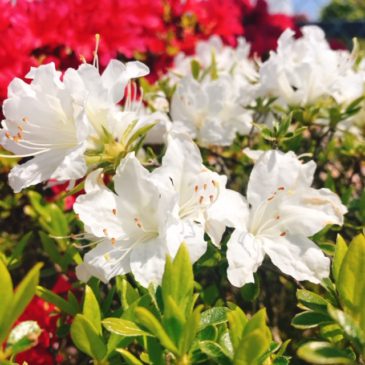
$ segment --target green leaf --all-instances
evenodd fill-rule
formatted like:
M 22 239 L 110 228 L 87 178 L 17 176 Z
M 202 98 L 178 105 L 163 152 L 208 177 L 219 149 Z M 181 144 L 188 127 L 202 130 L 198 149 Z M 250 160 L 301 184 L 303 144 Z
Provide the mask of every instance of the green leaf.
M 146 345 L 147 343 L 146 349 L 149 359 L 151 365 L 160 365 L 164 363 L 164 350 L 156 338 L 151 337 L 147 337 L 146 340 Z
M 263 308 L 256 313 L 252 317 L 247 323 L 245 327 L 243 332 L 243 336 L 247 336 L 248 335 L 252 332 L 259 330 L 261 331 L 261 334 L 265 335 L 270 344 L 271 340 L 271 333 L 269 329 L 266 324 L 266 310 L 267 309 Z
M 73 306 L 64 299 L 58 295 L 51 291 L 43 287 L 39 286 L 37 286 L 36 295 L 41 298 L 47 302 L 54 304 L 57 307 L 62 311 L 73 316 L 76 315 L 77 311 Z
M 2 326 L 0 333 L 0 343 L 2 343 L 7 336 L 11 328 L 14 323 L 20 316 L 28 305 L 35 294 L 37 285 L 39 280 L 40 269 L 44 264 L 38 263 L 31 269 L 25 277 L 20 283 L 15 290 L 12 300 L 11 304 L 11 308 L 7 315 L 3 321 Z
M 13 317 L 16 319 L 21 315 L 35 294 L 37 285 L 39 281 L 40 270 L 43 265 L 42 263 L 38 263 L 32 268 L 26 276 L 20 283 L 15 290 L 14 299 L 12 305 L 13 308 L 12 313 Z
M 44 250 L 52 261 L 61 265 L 62 267 L 63 259 L 59 252 L 58 247 L 54 239 L 50 238 L 47 234 L 41 231 L 40 230 L 39 234 L 41 241 L 42 246 Z
M 309 342 L 301 346 L 298 350 L 298 356 L 306 361 L 311 363 L 322 364 L 337 364 L 335 365 L 344 364 L 353 364 L 353 362 L 346 351 L 337 348 L 333 345 L 327 342 Z
M 210 340 L 214 341 L 217 340 L 218 336 L 218 332 L 217 327 L 213 326 L 209 326 L 207 327 L 206 327 L 202 330 L 198 332 L 197 337 L 200 341 Z
M 9 272 L 4 264 L 0 258 L 0 287 L 2 292 L 1 296 L 0 315 L 0 339 L 1 337 L 1 333 L 4 331 L 3 326 L 4 321 L 7 316 L 10 309 L 10 306 L 13 301 L 13 286 L 11 278 Z M 1 346 L 1 340 L 0 343 Z
M 197 80 L 199 79 L 199 76 L 201 68 L 200 64 L 197 60 L 193 59 L 191 62 L 191 71 L 194 79 Z
M 260 283 L 259 279 L 257 275 L 255 275 L 255 282 L 253 283 L 249 283 L 243 286 L 240 290 L 240 294 L 243 299 L 248 302 L 251 302 L 255 300 L 258 296 L 260 292 Z
M 103 359 L 107 352 L 107 348 L 103 341 L 101 336 L 97 332 L 94 326 L 85 316 L 81 314 L 77 314 L 72 323 L 70 332 L 72 340 L 76 347 L 81 351 L 85 353 L 94 359 L 101 360 Z
M 164 311 L 162 321 L 163 326 L 166 330 L 169 336 L 173 341 L 174 343 L 178 343 L 180 338 L 183 331 L 184 325 L 186 323 L 185 316 L 180 307 L 174 301 L 171 296 L 165 296 Z
M 144 331 L 137 326 L 134 322 L 127 320 L 119 318 L 114 318 L 110 317 L 112 318 L 107 318 L 102 321 L 103 326 L 110 332 L 111 332 L 118 335 L 126 337 L 145 336 L 150 336 L 150 334 L 145 331 Z
M 56 236 L 67 236 L 69 232 L 68 223 L 64 213 L 63 212 L 56 204 L 49 204 L 45 207 L 47 207 L 47 213 L 49 216 L 50 223 L 52 227 L 52 231 L 50 231 L 50 233 Z
M 290 357 L 284 356 L 281 356 L 274 358 L 272 364 L 275 365 L 289 365 L 290 363 Z
M 94 326 L 97 333 L 101 335 L 102 334 L 101 317 L 100 309 L 99 304 L 97 300 L 93 291 L 90 286 L 86 286 L 85 289 L 85 295 L 83 307 L 83 314 L 90 322 Z
M 320 329 L 320 333 L 321 337 L 322 338 L 332 343 L 336 343 L 342 341 L 344 338 L 344 334 L 339 324 L 335 323 L 331 323 L 333 324 L 321 325 Z M 335 318 L 331 317 L 335 320 Z
M 270 341 L 265 333 L 262 333 L 261 329 L 257 329 L 242 338 L 240 343 L 235 352 L 233 364 L 236 365 L 257 365 L 260 363 L 259 359 L 268 349 L 270 345 Z
M 122 277 L 117 277 L 117 281 L 116 279 L 118 291 L 120 296 L 123 309 L 125 310 L 133 303 L 140 298 L 138 293 L 127 280 L 126 278 Z
M 331 318 L 329 316 L 322 313 L 315 312 L 311 311 L 305 311 L 307 312 L 300 313 L 295 316 L 292 320 L 291 324 L 296 328 L 301 329 L 313 328 L 318 326 L 322 324 L 327 324 L 333 322 Z
M 20 262 L 18 261 L 21 260 L 23 252 L 31 237 L 33 233 L 31 232 L 26 233 L 16 245 L 12 251 L 12 253 L 8 264 L 10 268 L 14 263 Z
M 185 354 L 189 352 L 196 337 L 196 335 L 198 331 L 201 320 L 201 313 L 203 306 L 198 306 L 189 317 L 184 327 L 179 343 L 179 351 L 181 354 Z
M 317 312 L 323 313 L 327 313 L 327 307 L 328 303 L 324 298 L 317 294 L 308 290 L 302 289 L 298 289 L 296 295 L 298 300 L 300 304 L 300 308 L 304 309 L 308 309 Z
M 346 334 L 351 338 L 360 342 L 365 345 L 365 329 L 361 330 L 361 328 L 358 324 L 354 322 L 353 318 L 344 312 L 330 305 L 328 307 L 328 311 L 331 316 L 341 327 Z
M 167 296 L 171 296 L 177 305 L 181 307 L 183 313 L 187 307 L 188 303 L 192 298 L 194 286 L 194 280 L 192 266 L 187 248 L 185 244 L 182 244 L 177 253 L 173 262 L 167 256 L 164 274 L 162 280 L 162 296 L 165 304 L 167 300 Z
M 337 282 L 339 275 L 342 263 L 348 249 L 347 245 L 345 241 L 340 234 L 337 237 L 336 244 L 335 253 L 333 258 L 332 267 L 333 276 L 335 280 L 335 282 Z
M 117 352 L 120 353 L 128 365 L 143 365 L 143 363 L 132 354 L 128 351 L 124 349 L 116 349 Z
M 226 365 L 231 365 L 232 363 L 231 359 L 229 357 L 221 346 L 215 342 L 211 341 L 201 341 L 200 343 L 199 341 L 199 346 L 200 350 L 204 353 L 210 358 L 214 360 L 219 364 Z
M 216 57 L 214 49 L 212 49 L 211 58 L 210 75 L 211 79 L 214 80 L 218 79 L 218 70 L 217 66 Z
M 232 343 L 233 348 L 235 351 L 238 347 L 240 343 L 243 333 L 244 329 L 247 324 L 248 320 L 246 316 L 242 310 L 237 306 L 236 305 L 232 305 L 232 307 L 231 311 L 227 313 L 227 317 L 229 324 L 229 330 L 230 336 Z
M 200 325 L 200 326 L 199 330 L 201 330 L 208 326 L 221 324 L 227 322 L 227 314 L 229 311 L 229 309 L 225 307 L 215 307 L 205 311 L 201 314 Z
M 365 299 L 365 280 L 363 279 L 365 276 L 365 235 L 358 235 L 353 239 L 343 260 L 338 279 L 337 286 L 341 303 L 343 304 L 345 311 L 349 313 L 354 319 L 356 321 L 365 325 Z
M 178 354 L 178 351 L 175 345 L 161 324 L 153 314 L 147 309 L 142 307 L 135 308 L 135 315 L 138 322 L 142 325 L 152 334 L 159 339 L 160 343 L 167 349 L 174 353 L 174 354 Z

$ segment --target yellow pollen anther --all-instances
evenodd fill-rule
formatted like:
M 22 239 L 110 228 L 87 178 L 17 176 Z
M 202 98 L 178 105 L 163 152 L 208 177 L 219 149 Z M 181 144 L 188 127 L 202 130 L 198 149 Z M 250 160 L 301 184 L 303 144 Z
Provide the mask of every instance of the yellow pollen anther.
M 198 190 L 198 185 L 195 185 L 194 190 L 196 193 Z
M 116 209 L 112 209 L 113 216 L 114 215 L 116 215 Z
M 204 184 L 203 187 L 204 190 L 208 189 L 207 188 L 207 184 Z
M 111 242 L 113 246 L 114 244 L 115 246 L 116 240 L 115 238 L 111 238 Z
M 9 132 L 6 132 L 5 135 L 8 139 L 11 139 L 11 136 Z
M 213 202 L 214 200 L 214 196 L 212 195 L 209 196 L 210 202 Z
M 278 216 L 277 214 L 276 219 L 279 220 L 280 218 L 279 214 Z
M 105 229 L 104 227 L 103 232 L 107 237 L 108 233 L 108 232 L 106 228 Z
M 282 191 L 286 189 L 285 188 L 284 186 L 280 186 L 279 188 L 278 186 L 278 190 Z
M 23 117 L 22 120 L 25 124 L 26 123 L 30 120 L 26 117 Z
M 202 197 L 201 195 L 199 199 L 199 204 L 203 204 L 202 203 L 204 199 L 203 195 Z
M 267 199 L 269 201 L 270 201 L 274 199 L 274 196 L 272 196 Z
M 135 222 L 139 228 L 142 228 L 142 224 L 139 218 L 135 218 L 135 220 L 134 218 Z
M 279 235 L 282 237 L 286 236 L 287 233 L 285 232 L 283 232 Z
M 82 63 L 86 64 L 87 63 L 86 58 L 82 55 L 80 55 L 80 59 Z
M 25 129 L 20 125 L 17 127 L 20 132 L 21 132 Z
M 216 187 L 216 183 L 217 184 L 215 180 L 212 180 L 212 184 L 215 188 Z
M 19 140 L 19 137 L 17 135 L 13 137 L 13 141 L 16 142 L 20 141 Z

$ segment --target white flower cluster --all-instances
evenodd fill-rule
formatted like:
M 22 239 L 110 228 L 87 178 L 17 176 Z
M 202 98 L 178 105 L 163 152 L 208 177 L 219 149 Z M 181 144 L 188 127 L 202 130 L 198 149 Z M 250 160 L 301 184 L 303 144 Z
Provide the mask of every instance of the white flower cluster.
M 249 59 L 250 47 L 243 38 L 238 40 L 238 45 L 236 49 L 224 45 L 219 37 L 213 36 L 209 41 L 198 43 L 195 56 L 186 56 L 180 53 L 175 60 L 175 67 L 170 74 L 171 81 L 177 83 L 177 87 L 171 102 L 171 116 L 176 124 L 181 124 L 194 139 L 202 146 L 216 145 L 225 146 L 230 146 L 237 133 L 244 135 L 248 134 L 252 128 L 252 112 L 246 108 L 255 98 L 256 90 L 255 83 L 258 77 L 254 62 Z M 194 62 L 199 71 L 198 75 L 193 75 L 192 69 Z
M 303 36 L 295 40 L 295 33 L 289 29 L 284 32 L 279 39 L 277 51 L 271 53 L 269 59 L 263 63 L 260 69 L 260 85 L 257 95 L 277 97 L 282 104 L 305 106 L 312 104 L 322 97 L 332 97 L 339 103 L 350 103 L 364 94 L 365 75 L 363 71 L 355 72 L 354 67 L 354 60 L 349 52 L 332 50 L 326 40 L 324 32 L 320 28 L 313 26 L 306 26 L 301 29 Z
M 26 77 L 32 80 L 30 85 L 17 78 L 12 81 L 8 90 L 8 98 L 3 105 L 3 112 L 5 116 L 0 134 L 1 146 L 20 157 L 34 157 L 25 163 L 15 167 L 9 174 L 9 183 L 16 193 L 24 188 L 51 179 L 62 181 L 79 179 L 86 175 L 89 165 L 98 162 L 102 152 L 106 159 L 124 151 L 133 142 L 133 138 L 140 129 L 152 126 L 161 119 L 160 115 L 149 115 L 141 111 L 141 101 L 137 102 L 131 98 L 131 90 L 122 110 L 117 104 L 123 99 L 129 80 L 148 74 L 150 69 L 141 62 L 130 62 L 125 65 L 117 60 L 112 60 L 101 76 L 95 66 L 87 64 L 81 65 L 78 70 L 70 68 L 65 72 L 61 81 L 61 73 L 56 71 L 53 63 L 32 68 Z
M 198 144 L 203 146 L 216 145 L 224 146 L 231 145 L 237 133 L 245 136 L 254 128 L 252 108 L 258 98 L 266 99 L 275 98 L 276 104 L 287 109 L 291 107 L 303 107 L 315 104 L 326 98 L 330 98 L 340 105 L 347 105 L 364 95 L 365 69 L 361 65 L 355 70 L 355 56 L 346 51 L 337 51 L 331 49 L 322 30 L 315 26 L 306 26 L 301 29 L 302 37 L 296 39 L 293 31 L 288 29 L 279 38 L 277 51 L 272 52 L 266 62 L 254 61 L 249 58 L 250 46 L 244 39 L 239 39 L 237 48 L 224 46 L 220 38 L 214 36 L 208 41 L 198 43 L 195 56 L 178 55 L 175 60 L 175 66 L 169 74 L 170 81 L 176 84 L 177 89 L 172 98 L 171 113 L 174 122 L 182 125 L 196 140 Z M 198 64 L 201 70 L 197 75 L 196 68 Z
M 237 134 L 247 134 L 253 129 L 253 111 L 249 108 L 257 97 L 276 97 L 282 105 L 307 105 L 323 97 L 331 97 L 339 103 L 349 103 L 362 94 L 364 80 L 361 71 L 355 73 L 349 53 L 331 51 L 319 28 L 305 27 L 302 38 L 294 39 L 294 33 L 288 30 L 280 37 L 278 50 L 262 64 L 249 59 L 249 46 L 241 38 L 236 49 L 226 46 L 216 37 L 198 44 L 196 56 L 179 55 L 169 76 L 176 90 L 172 97 L 170 112 L 173 124 L 164 112 L 151 112 L 136 95 L 138 91 L 129 80 L 146 75 L 150 70 L 140 62 L 122 63 L 113 59 L 101 75 L 95 65 L 83 64 L 77 69 L 67 69 L 62 78 L 52 63 L 32 69 L 27 76 L 32 81 L 28 84 L 16 78 L 9 86 L 9 96 L 2 107 L 5 116 L 0 134 L 2 146 L 20 157 L 32 157 L 28 161 L 13 168 L 9 175 L 9 182 L 16 193 L 32 185 L 52 179 L 70 181 L 86 177 L 84 194 L 77 198 L 74 209 L 85 226 L 86 236 L 96 245 L 84 256 L 84 262 L 76 268 L 78 277 L 85 281 L 94 276 L 105 282 L 116 276 L 132 272 L 142 286 L 161 282 L 166 254 L 174 257 L 182 242 L 186 244 L 194 263 L 207 251 L 207 235 L 218 248 L 227 227 L 234 229 L 227 244 L 228 280 L 237 287 L 254 281 L 254 274 L 267 254 L 280 270 L 298 280 L 317 282 L 329 275 L 329 260 L 309 238 L 329 224 L 342 224 L 346 209 L 335 194 L 327 189 L 311 188 L 315 167 L 314 161 L 303 163 L 293 152 L 285 153 L 276 150 L 253 153 L 256 161 L 249 180 L 246 199 L 239 193 L 226 188 L 227 177 L 205 168 L 199 149 L 193 140 L 206 147 L 211 145 L 230 146 Z M 135 152 L 145 135 L 149 141 L 165 141 L 166 149 L 160 166 L 150 171 L 143 166 Z M 104 172 L 113 174 L 112 189 L 103 183 Z M 166 106 L 166 99 L 159 93 L 159 104 Z M 152 134 L 147 133 L 160 122 Z

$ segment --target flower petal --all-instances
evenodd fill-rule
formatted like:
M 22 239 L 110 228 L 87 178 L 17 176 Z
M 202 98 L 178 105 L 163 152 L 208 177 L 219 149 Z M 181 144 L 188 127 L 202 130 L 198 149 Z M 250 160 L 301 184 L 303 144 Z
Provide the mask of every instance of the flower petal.
M 302 188 L 298 190 L 292 195 L 287 196 L 280 204 L 278 211 L 280 218 L 277 222 L 280 231 L 284 231 L 309 237 L 317 233 L 327 225 L 333 224 L 342 225 L 344 215 L 347 211 L 346 207 L 342 204 L 339 197 L 334 193 L 327 189 Z
M 94 184 L 87 182 L 88 188 L 93 184 L 93 189 L 86 194 L 78 196 L 73 206 L 74 210 L 85 225 L 85 230 L 90 233 L 91 233 L 97 237 L 106 237 L 118 239 L 125 235 L 118 217 L 116 214 L 116 197 L 114 193 L 107 189 L 101 186 L 98 187 Z M 88 179 L 94 180 L 95 176 L 93 173 Z
M 90 277 L 95 277 L 105 283 L 106 283 L 112 278 L 116 276 L 125 274 L 130 272 L 130 256 L 132 243 L 130 242 L 120 241 L 113 244 L 110 240 L 105 240 L 97 245 L 94 249 L 90 250 L 84 257 L 84 262 L 76 268 L 76 274 L 79 280 L 86 282 L 88 281 Z
M 173 259 L 182 243 L 186 244 L 189 252 L 190 258 L 193 263 L 197 261 L 207 250 L 207 243 L 204 239 L 204 225 L 198 222 L 194 222 L 193 220 L 189 219 L 186 219 L 179 221 L 179 225 L 175 227 L 175 231 L 170 231 L 166 236 L 166 241 L 169 253 Z
M 247 191 L 247 197 L 248 201 L 254 208 L 273 194 L 279 188 L 284 187 L 287 189 L 294 189 L 302 187 L 308 187 L 312 184 L 314 171 L 316 166 L 313 160 L 303 165 L 301 162 L 293 152 L 284 153 L 280 151 L 273 150 L 263 153 L 262 155 L 257 161 L 251 173 Z
M 160 284 L 163 275 L 165 263 L 165 259 L 167 252 L 167 248 L 159 238 L 147 241 L 140 244 L 138 244 L 131 250 L 130 263 L 131 270 L 135 278 L 142 286 L 146 287 L 150 284 Z
M 255 239 L 253 235 L 241 230 L 235 230 L 232 234 L 227 244 L 227 252 L 228 268 L 227 272 L 228 278 L 231 284 L 237 287 L 241 287 L 246 284 L 254 282 L 254 277 L 253 275 L 261 264 L 264 258 L 264 253 L 260 241 Z
M 206 220 L 206 226 L 205 228 L 207 233 L 211 238 L 214 245 L 219 246 L 221 239 L 226 227 L 237 228 L 243 230 L 247 229 L 249 214 L 248 204 L 242 195 L 232 190 L 223 188 L 217 200 L 207 209 Z
M 37 156 L 26 162 L 20 165 L 15 166 L 10 172 L 8 176 L 10 186 L 11 186 L 15 193 L 19 192 L 23 189 L 29 186 L 34 185 L 52 178 L 55 171 L 65 160 L 71 160 L 73 155 L 71 151 L 70 156 L 58 150 L 54 150 Z M 72 171 L 72 178 L 81 178 L 86 171 L 78 171 L 81 173 L 77 175 L 77 171 Z M 78 155 L 78 151 L 72 151 L 77 155 Z
M 267 255 L 269 255 L 272 263 L 280 269 L 284 273 L 291 276 L 299 281 L 306 280 L 310 281 L 314 283 L 318 283 L 324 278 L 329 277 L 330 261 L 323 253 L 320 248 L 307 238 L 299 235 L 286 235 L 288 236 L 278 238 L 274 241 L 268 238 L 261 237 L 262 244 L 263 248 Z

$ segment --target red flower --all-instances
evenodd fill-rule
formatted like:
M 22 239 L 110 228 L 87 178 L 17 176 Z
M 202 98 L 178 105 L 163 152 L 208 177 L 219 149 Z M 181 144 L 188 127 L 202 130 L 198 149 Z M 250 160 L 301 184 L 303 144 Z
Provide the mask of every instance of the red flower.
M 251 44 L 251 50 L 252 54 L 265 55 L 271 50 L 277 49 L 277 40 L 283 31 L 288 28 L 295 28 L 294 18 L 284 14 L 270 14 L 268 10 L 268 6 L 265 0 L 257 0 L 256 5 L 252 5 L 250 1 L 244 0 L 237 0 L 242 4 L 244 17 L 243 20 L 245 31 L 245 36 Z
M 59 340 L 56 334 L 57 326 L 57 322 L 60 317 L 56 307 L 52 304 L 46 302 L 40 298 L 34 297 L 17 322 L 32 320 L 37 322 L 42 331 L 36 346 L 16 356 L 16 360 L 20 363 L 26 362 L 30 365 L 52 365 L 61 364 L 63 360 L 63 356 L 59 353 L 60 345 Z M 71 289 L 71 285 L 68 279 L 65 275 L 59 275 L 53 288 L 52 291 L 59 295 L 66 294 Z
M 56 335 L 57 321 L 59 317 L 55 311 L 55 306 L 44 301 L 40 298 L 36 297 L 35 296 L 19 319 L 17 323 L 24 321 L 31 320 L 36 321 L 42 330 L 42 332 L 38 340 L 38 344 L 33 348 L 17 355 L 16 359 L 20 363 L 26 362 L 32 365 L 51 365 L 56 364 L 54 354 L 58 350 L 59 344 Z

